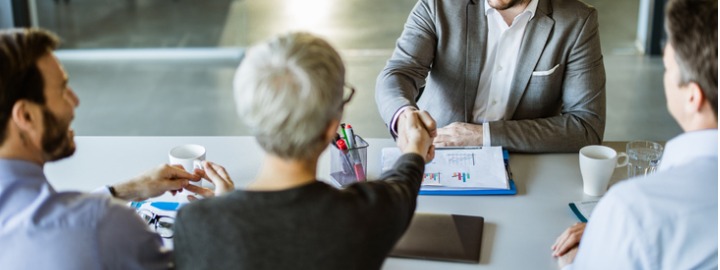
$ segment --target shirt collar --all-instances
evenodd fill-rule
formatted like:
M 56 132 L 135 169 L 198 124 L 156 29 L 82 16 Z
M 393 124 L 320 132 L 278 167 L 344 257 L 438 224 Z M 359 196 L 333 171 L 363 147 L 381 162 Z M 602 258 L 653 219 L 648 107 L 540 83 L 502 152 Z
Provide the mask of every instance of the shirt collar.
M 530 13 L 530 18 L 531 20 L 534 16 L 536 12 L 539 0 L 531 0 L 530 2 L 524 11 L 519 14 L 518 15 L 528 12 Z M 490 6 L 488 2 L 488 0 L 485 0 L 485 5 L 484 3 L 485 11 L 485 15 L 487 15 L 490 9 L 495 10 L 495 9 Z
M 707 130 L 703 130 L 684 133 L 674 138 L 667 143 L 664 150 L 660 165 L 658 170 L 663 171 L 686 163 L 691 162 L 695 159 L 705 157 L 718 157 L 718 129 L 709 129 Z
M 9 159 L 0 159 L 0 188 L 11 185 L 15 182 L 20 181 L 47 182 L 44 173 L 42 166 L 25 160 Z

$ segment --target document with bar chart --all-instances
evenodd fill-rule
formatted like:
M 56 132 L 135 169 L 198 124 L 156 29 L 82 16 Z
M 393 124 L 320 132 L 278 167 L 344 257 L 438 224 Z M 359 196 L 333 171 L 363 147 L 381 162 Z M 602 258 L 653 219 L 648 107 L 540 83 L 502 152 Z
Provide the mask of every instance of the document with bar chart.
M 437 148 L 435 154 L 435 159 L 426 165 L 421 190 L 426 191 L 440 190 L 444 191 L 455 190 L 506 190 L 510 189 L 509 179 L 504 160 L 503 151 L 501 147 L 489 147 L 479 148 L 476 147 L 472 148 Z M 383 171 L 391 168 L 402 153 L 398 148 L 382 148 Z

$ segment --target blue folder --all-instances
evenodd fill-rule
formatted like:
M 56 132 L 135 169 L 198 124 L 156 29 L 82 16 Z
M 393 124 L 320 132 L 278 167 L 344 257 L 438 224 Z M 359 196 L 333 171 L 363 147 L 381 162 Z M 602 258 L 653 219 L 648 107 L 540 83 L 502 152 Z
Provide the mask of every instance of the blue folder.
M 129 206 L 132 208 L 139 209 L 144 204 L 149 203 L 150 205 L 151 206 L 156 208 L 160 210 L 169 211 L 176 211 L 180 208 L 181 204 L 181 203 L 177 202 L 173 202 L 153 201 L 141 201 L 139 202 L 131 202 Z
M 464 189 L 460 190 L 456 189 L 450 190 L 423 190 L 422 187 L 418 195 L 441 195 L 464 196 L 489 195 L 517 195 L 517 189 L 515 184 L 512 178 L 512 173 L 509 166 L 509 154 L 507 150 L 503 150 L 503 157 L 507 172 L 509 177 L 509 189 Z
M 479 189 L 475 190 L 471 189 L 459 190 L 420 190 L 419 195 L 456 195 L 460 196 L 467 195 L 517 195 L 517 190 L 516 185 L 512 179 L 510 179 L 509 182 L 510 189 Z
M 584 216 L 574 203 L 569 203 L 569 206 L 574 214 L 577 216 L 580 221 L 585 223 L 588 222 L 587 218 Z

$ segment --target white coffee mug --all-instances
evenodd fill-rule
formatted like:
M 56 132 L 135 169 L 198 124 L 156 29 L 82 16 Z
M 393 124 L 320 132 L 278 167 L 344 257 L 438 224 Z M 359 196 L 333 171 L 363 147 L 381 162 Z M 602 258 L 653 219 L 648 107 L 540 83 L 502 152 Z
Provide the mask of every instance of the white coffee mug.
M 188 144 L 184 145 L 178 146 L 170 150 L 169 155 L 169 163 L 175 165 L 173 164 L 178 164 L 182 165 L 184 169 L 188 172 L 193 173 L 195 168 L 202 168 L 202 161 L 204 161 L 206 157 L 206 149 L 202 146 L 194 144 Z M 202 181 L 194 182 L 191 181 L 190 183 L 197 186 L 202 186 Z
M 592 196 L 601 196 L 607 191 L 609 182 L 615 168 L 628 165 L 628 157 L 626 153 L 622 152 L 618 153 L 612 148 L 600 145 L 590 145 L 582 148 L 579 153 L 580 168 L 583 182 L 583 192 Z M 619 163 L 620 159 L 624 157 L 624 161 Z

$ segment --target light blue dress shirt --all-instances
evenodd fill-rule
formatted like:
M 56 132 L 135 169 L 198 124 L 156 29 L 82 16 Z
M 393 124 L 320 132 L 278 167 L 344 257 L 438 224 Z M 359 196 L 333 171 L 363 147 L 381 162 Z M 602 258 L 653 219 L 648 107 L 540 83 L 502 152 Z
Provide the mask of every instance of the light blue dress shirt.
M 658 172 L 647 177 L 631 179 L 615 185 L 600 202 L 593 212 L 582 238 L 576 260 L 567 269 L 663 269 L 671 270 L 682 269 L 718 269 L 718 136 L 717 129 L 685 133 L 675 138 L 667 143 Z
M 46 179 L 41 166 L 27 161 L 0 159 L 0 268 L 5 269 L 166 269 L 172 266 L 171 254 L 161 248 L 161 240 L 158 235 L 151 231 L 133 210 L 107 196 L 94 195 L 75 192 L 56 192 Z

